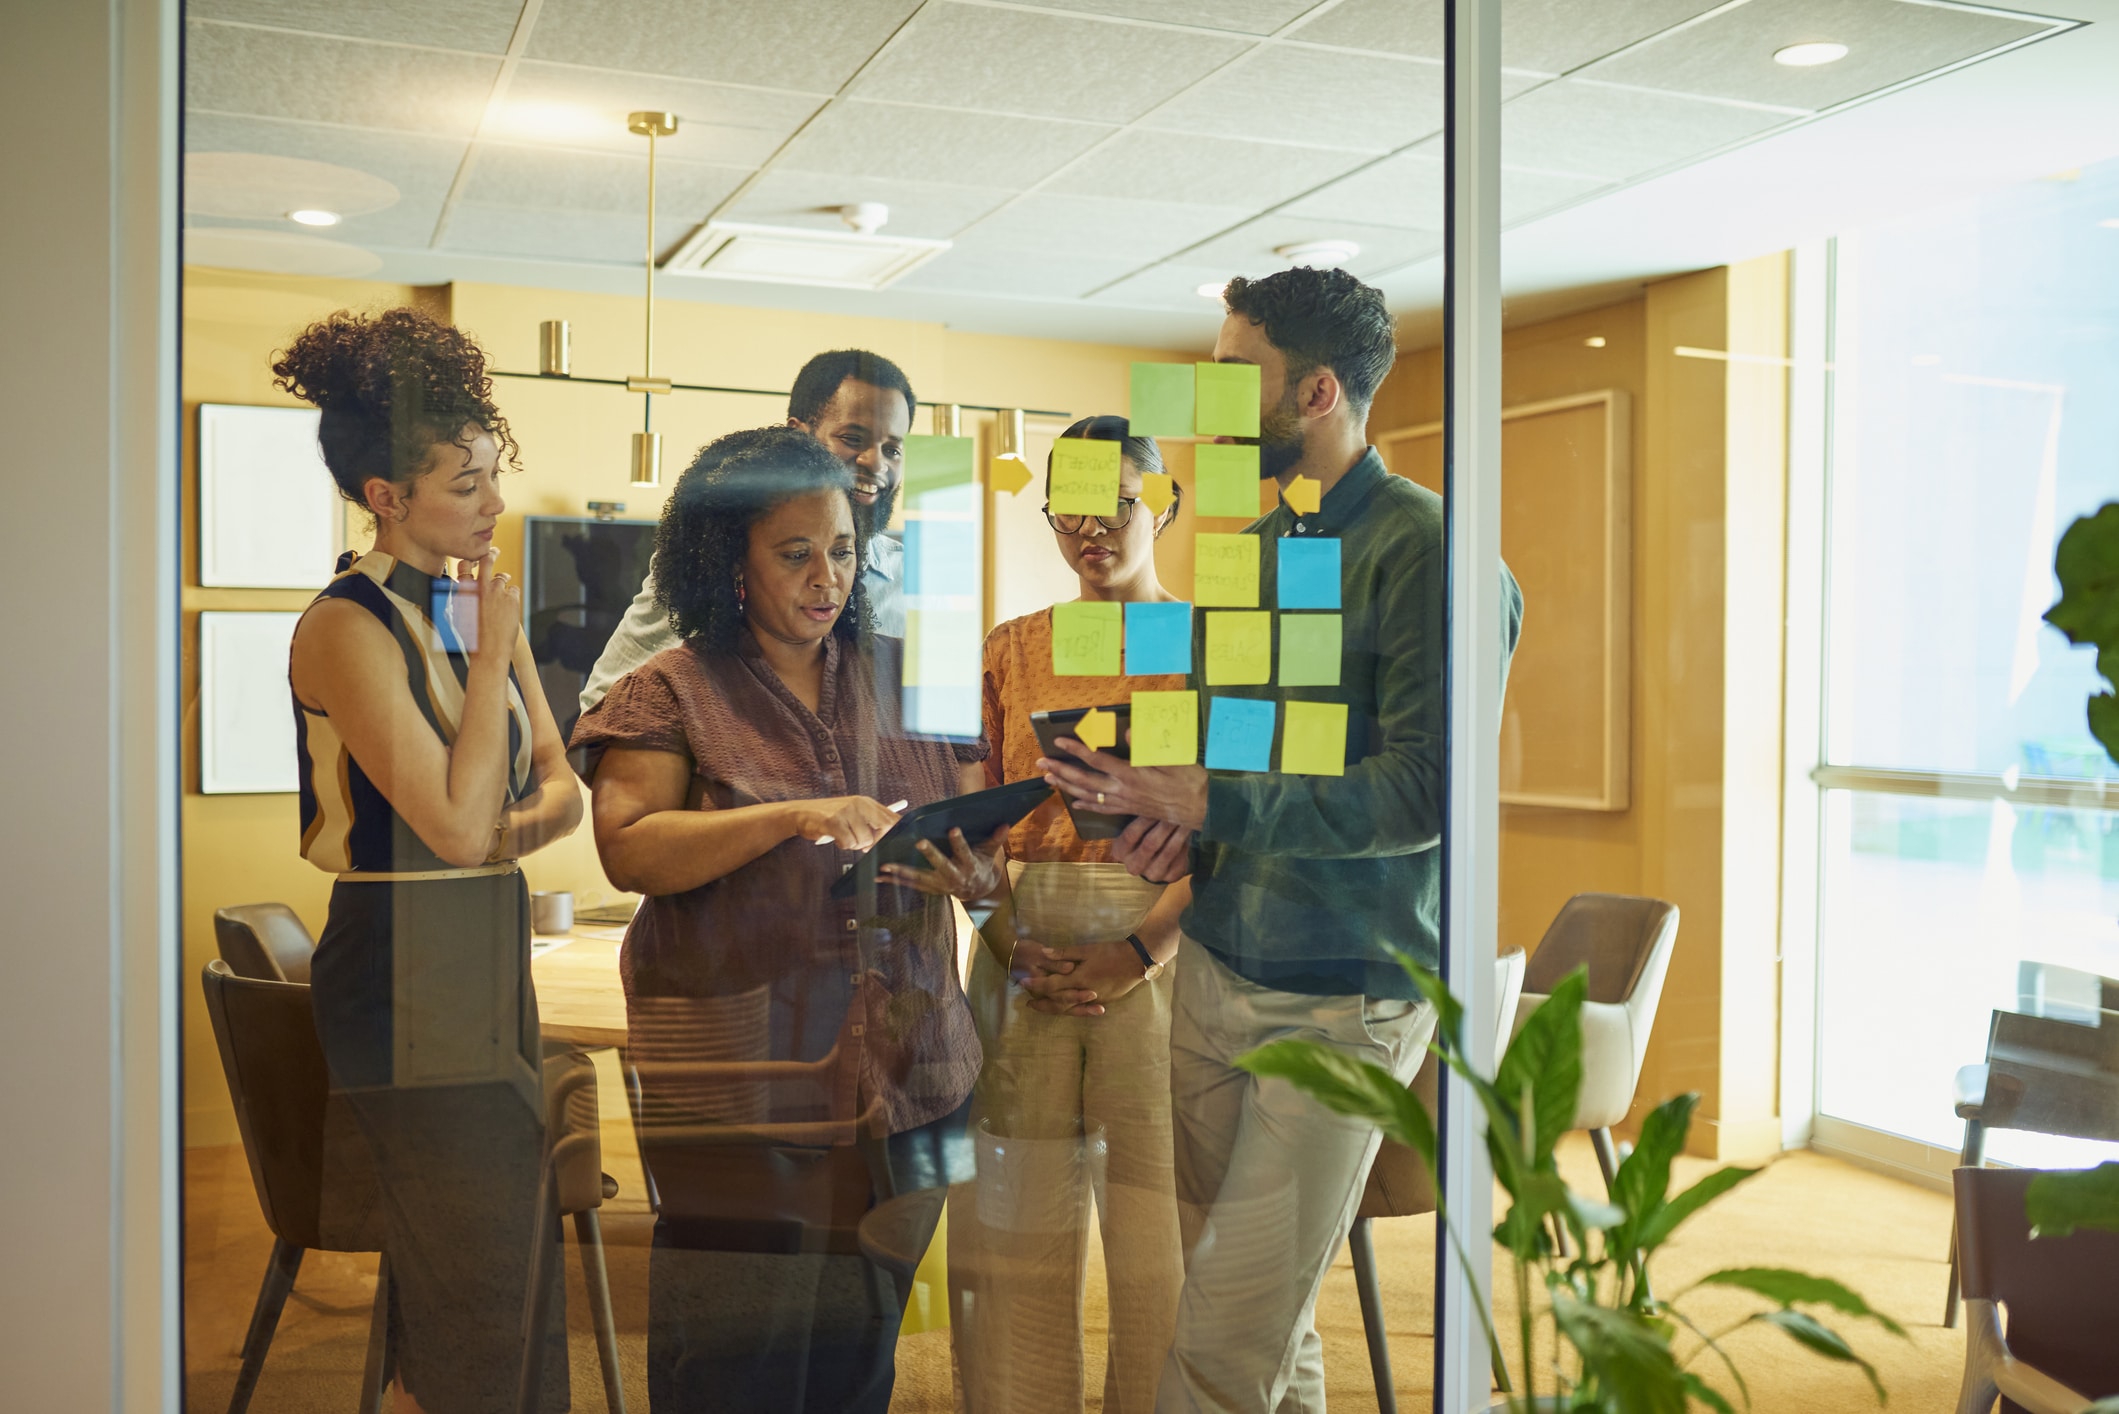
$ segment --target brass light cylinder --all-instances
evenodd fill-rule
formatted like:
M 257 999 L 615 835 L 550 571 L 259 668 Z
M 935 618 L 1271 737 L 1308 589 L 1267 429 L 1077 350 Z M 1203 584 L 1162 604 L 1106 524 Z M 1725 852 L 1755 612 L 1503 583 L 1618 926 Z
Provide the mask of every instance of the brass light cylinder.
M 636 432 L 631 435 L 631 465 L 630 484 L 637 487 L 651 488 L 659 486 L 662 449 L 662 434 L 653 432 Z
M 996 456 L 1023 459 L 1026 442 L 1025 425 L 1025 412 L 1021 409 L 1007 409 L 996 413 Z
M 539 324 L 539 370 L 541 377 L 571 377 L 570 325 L 567 320 L 545 320 Z
M 933 404 L 933 435 L 953 438 L 962 436 L 962 409 L 959 404 Z

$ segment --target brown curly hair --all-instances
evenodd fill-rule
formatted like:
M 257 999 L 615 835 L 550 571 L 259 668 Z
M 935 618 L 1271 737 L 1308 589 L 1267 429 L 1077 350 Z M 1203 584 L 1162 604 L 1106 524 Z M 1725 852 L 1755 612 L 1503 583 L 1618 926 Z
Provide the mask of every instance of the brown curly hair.
M 465 444 L 465 426 L 474 426 L 495 437 L 504 465 L 519 470 L 519 447 L 494 403 L 483 351 L 464 333 L 412 308 L 393 308 L 371 316 L 341 310 L 303 330 L 271 363 L 275 386 L 320 408 L 319 439 L 324 460 L 344 498 L 366 508 L 364 485 L 375 477 L 400 485 L 418 478 L 436 443 Z

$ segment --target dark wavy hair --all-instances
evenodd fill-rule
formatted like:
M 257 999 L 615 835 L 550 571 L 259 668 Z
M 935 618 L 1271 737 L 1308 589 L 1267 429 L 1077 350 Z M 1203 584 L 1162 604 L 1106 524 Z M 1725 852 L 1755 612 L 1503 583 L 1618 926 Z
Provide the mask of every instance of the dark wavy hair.
M 1115 441 L 1121 442 L 1121 456 L 1132 463 L 1144 474 L 1166 474 L 1158 443 L 1151 437 L 1130 435 L 1128 421 L 1125 417 L 1106 414 L 1079 419 L 1060 434 L 1061 438 Z M 1172 479 L 1173 500 L 1155 527 L 1157 536 L 1172 523 L 1182 502 L 1182 488 Z M 1051 455 L 1048 451 L 1045 492 L 1050 493 Z
M 366 508 L 364 487 L 371 478 L 402 485 L 419 477 L 435 444 L 467 445 L 466 426 L 476 427 L 495 437 L 504 466 L 520 470 L 519 449 L 506 420 L 495 407 L 484 352 L 466 334 L 417 310 L 400 307 L 371 316 L 341 310 L 304 329 L 273 361 L 274 385 L 320 408 L 319 441 L 325 463 L 344 498 Z
M 787 500 L 821 491 L 839 491 L 851 501 L 852 473 L 804 429 L 778 426 L 729 433 L 702 448 L 674 487 L 657 528 L 654 557 L 657 599 L 681 638 L 700 641 L 712 651 L 733 651 L 746 625 L 736 587 L 754 523 Z M 865 591 L 857 571 L 850 597 L 832 632 L 851 641 L 872 630 Z M 865 562 L 867 546 L 855 517 L 857 565 Z
M 852 380 L 900 393 L 906 402 L 908 421 L 919 405 L 905 372 L 891 360 L 866 350 L 844 349 L 815 354 L 799 371 L 789 395 L 788 416 L 814 427 L 845 381 Z
M 1239 276 L 1229 281 L 1223 295 L 1227 310 L 1263 327 L 1268 341 L 1285 356 L 1289 384 L 1320 366 L 1329 367 L 1339 379 L 1349 405 L 1363 417 L 1395 360 L 1395 324 L 1381 292 L 1342 270 L 1296 267 L 1254 280 Z

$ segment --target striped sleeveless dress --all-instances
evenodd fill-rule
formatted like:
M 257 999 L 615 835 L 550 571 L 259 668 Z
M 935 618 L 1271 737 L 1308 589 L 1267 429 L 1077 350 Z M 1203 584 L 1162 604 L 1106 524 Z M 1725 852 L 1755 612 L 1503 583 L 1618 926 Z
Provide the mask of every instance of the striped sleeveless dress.
M 330 717 L 295 698 L 302 855 L 338 878 L 311 970 L 312 1004 L 336 1102 L 350 1106 L 375 1164 L 376 1191 L 352 1199 L 377 1204 L 392 1281 L 391 1332 L 404 1385 L 428 1410 L 512 1410 L 540 1170 L 545 1150 L 540 1036 L 529 968 L 528 898 L 522 875 L 512 863 L 475 870 L 453 869 L 402 819 L 348 748 Z M 419 721 L 402 724 L 453 744 L 461 719 L 470 659 L 447 614 L 455 583 L 372 551 L 340 559 L 339 572 L 314 601 L 349 600 L 371 613 L 395 638 Z M 493 801 L 494 815 L 532 789 L 532 731 L 522 685 L 511 670 L 507 696 L 510 760 L 505 798 Z M 563 1296 L 553 1297 L 544 1408 L 566 1408 Z M 556 1285 L 563 1266 L 547 1258 Z

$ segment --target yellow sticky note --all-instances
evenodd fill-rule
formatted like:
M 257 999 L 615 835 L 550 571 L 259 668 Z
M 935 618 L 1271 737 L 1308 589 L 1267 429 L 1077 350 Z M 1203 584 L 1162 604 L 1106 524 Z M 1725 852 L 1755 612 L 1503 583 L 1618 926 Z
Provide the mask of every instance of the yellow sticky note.
M 1116 602 L 1064 602 L 1052 606 L 1053 670 L 1055 676 L 1119 676 L 1122 672 L 1123 603 Z
M 1174 482 L 1170 475 L 1158 473 L 1143 473 L 1139 500 L 1158 520 L 1175 500 Z
M 1282 613 L 1280 621 L 1279 665 L 1279 686 L 1338 686 L 1341 680 L 1343 626 L 1341 614 Z
M 1077 721 L 1072 735 L 1086 746 L 1099 750 L 1105 750 L 1115 745 L 1117 740 L 1117 719 L 1115 714 L 1100 708 L 1092 708 Z
M 1195 367 L 1195 431 L 1202 436 L 1258 436 L 1260 427 L 1261 380 L 1259 367 L 1254 364 L 1228 363 L 1197 363 Z
M 1075 437 L 1058 439 L 1052 446 L 1050 508 L 1054 514 L 1093 515 L 1115 515 L 1119 496 L 1121 449 L 1120 442 Z
M 1136 691 L 1131 696 L 1130 761 L 1137 766 L 1195 765 L 1198 759 L 1198 702 L 1195 690 L 1173 691 Z
M 1337 776 L 1344 776 L 1348 709 L 1344 703 L 1290 701 L 1284 705 L 1284 722 L 1280 769 L 1283 773 Z
M 1264 611 L 1210 612 L 1206 617 L 1205 679 L 1209 685 L 1265 684 L 1271 680 L 1271 613 Z
M 1298 474 L 1283 491 L 1283 498 L 1289 507 L 1299 515 L 1310 515 L 1318 512 L 1321 500 L 1321 483 L 1314 479 Z
M 1255 608 L 1259 601 L 1259 537 L 1249 534 L 1201 533 L 1195 536 L 1194 603 L 1204 607 Z
M 993 458 L 989 463 L 988 483 L 994 490 L 1015 496 L 1033 480 L 1031 470 L 1020 457 L 1010 455 Z

